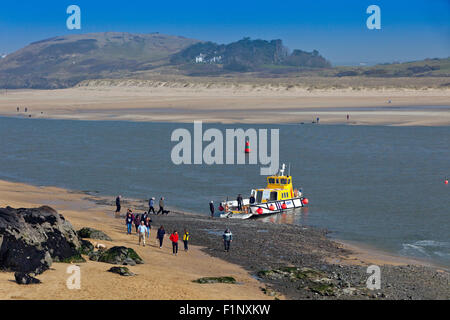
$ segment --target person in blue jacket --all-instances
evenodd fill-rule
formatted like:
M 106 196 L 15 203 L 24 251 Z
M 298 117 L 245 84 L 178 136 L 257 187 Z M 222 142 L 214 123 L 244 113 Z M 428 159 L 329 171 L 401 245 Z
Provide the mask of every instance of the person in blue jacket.
M 164 227 L 161 225 L 157 232 L 157 236 L 156 238 L 158 239 L 160 244 L 160 248 L 162 248 L 163 241 L 165 233 Z
M 230 229 L 227 228 L 224 233 L 223 235 L 224 245 L 224 251 L 229 252 L 230 248 L 230 244 L 232 241 L 232 234 L 230 230 Z
M 148 212 L 150 215 L 150 212 L 154 212 L 152 213 L 155 214 L 154 204 L 155 198 L 153 197 L 149 199 L 149 208 Z

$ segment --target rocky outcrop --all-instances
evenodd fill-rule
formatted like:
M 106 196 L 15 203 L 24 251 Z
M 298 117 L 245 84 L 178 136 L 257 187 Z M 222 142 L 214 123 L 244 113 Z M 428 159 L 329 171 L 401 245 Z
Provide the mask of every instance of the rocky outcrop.
M 29 273 L 40 274 L 49 268 L 53 262 L 75 261 L 79 260 L 80 241 L 72 225 L 53 209 L 47 206 L 29 209 L 25 208 L 15 209 L 10 207 L 0 208 L 0 269 L 8 271 L 16 271 L 20 273 Z
M 84 227 L 77 232 L 79 237 L 82 238 L 96 239 L 101 240 L 112 241 L 112 240 L 108 235 L 103 232 L 102 231 L 87 227 Z
M 93 253 L 94 251 L 94 245 L 90 242 L 86 240 L 81 239 L 81 243 L 80 252 L 82 254 L 89 255 Z
M 133 249 L 122 246 L 116 246 L 104 251 L 96 251 L 89 256 L 90 260 L 108 263 L 114 264 L 125 265 L 129 265 L 142 264 L 143 260 L 139 256 Z
M 27 273 L 19 272 L 15 272 L 15 275 L 14 273 L 16 283 L 21 284 L 38 284 L 42 282 L 40 280 L 35 278 L 31 275 Z

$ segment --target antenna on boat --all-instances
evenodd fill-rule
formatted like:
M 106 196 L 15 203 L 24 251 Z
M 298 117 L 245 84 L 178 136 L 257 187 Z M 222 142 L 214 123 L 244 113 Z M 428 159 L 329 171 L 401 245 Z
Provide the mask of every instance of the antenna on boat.
M 285 164 L 283 163 L 281 168 L 280 171 L 280 175 L 283 176 L 284 174 L 285 168 Z
M 288 176 L 290 176 L 290 164 L 289 162 L 288 172 Z

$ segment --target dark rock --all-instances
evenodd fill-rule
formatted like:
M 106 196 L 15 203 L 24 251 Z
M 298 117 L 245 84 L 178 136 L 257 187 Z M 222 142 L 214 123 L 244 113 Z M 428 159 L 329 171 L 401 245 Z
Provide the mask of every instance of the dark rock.
M 38 284 L 42 282 L 40 280 L 35 278 L 29 274 L 27 273 L 19 272 L 15 272 L 15 275 L 14 273 L 16 283 L 21 284 Z
M 87 227 L 84 227 L 77 232 L 79 237 L 81 238 L 85 238 L 96 239 L 101 240 L 112 241 L 112 240 L 108 235 L 103 232 L 102 231 Z
M 80 241 L 72 225 L 53 209 L 47 206 L 29 209 L 25 208 L 15 209 L 10 207 L 4 208 L 0 208 L 0 269 L 8 271 L 16 271 L 24 273 L 31 273 L 40 274 L 49 268 L 54 260 L 56 262 L 79 256 Z
M 92 243 L 86 240 L 81 240 L 80 254 L 90 255 L 94 250 L 94 247 Z
M 108 270 L 108 271 L 114 273 L 116 273 L 122 276 L 135 276 L 135 274 L 130 271 L 127 267 L 113 267 Z
M 135 266 L 136 264 L 136 262 L 132 259 L 128 258 L 124 260 L 123 264 L 126 265 Z
M 120 246 L 116 246 L 104 251 L 98 251 L 94 254 L 91 255 L 90 260 L 114 264 L 126 264 L 130 265 L 130 263 L 141 264 L 144 262 L 137 254 L 133 249 Z
M 204 284 L 209 283 L 228 283 L 235 284 L 236 282 L 236 280 L 232 277 L 203 277 L 205 278 L 200 278 L 196 280 L 193 280 L 193 282 Z

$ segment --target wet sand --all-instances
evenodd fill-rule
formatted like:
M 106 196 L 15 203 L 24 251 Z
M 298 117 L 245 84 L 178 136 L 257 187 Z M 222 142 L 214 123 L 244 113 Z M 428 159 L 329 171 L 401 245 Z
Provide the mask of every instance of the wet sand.
M 198 119 L 207 122 L 234 123 L 309 123 L 319 117 L 322 124 L 332 124 L 341 123 L 361 125 L 450 125 L 450 89 L 440 88 L 417 89 L 373 88 L 310 89 L 299 87 L 290 88 L 250 85 L 226 86 L 198 84 L 194 86 L 188 84 L 155 82 L 140 87 L 136 84 L 104 85 L 100 82 L 89 85 L 57 90 L 9 90 L 0 94 L 0 115 L 40 118 L 90 120 L 113 120 L 167 122 L 191 122 Z M 16 107 L 21 107 L 18 113 Z M 348 113 L 351 119 L 346 119 Z M 24 112 L 26 106 L 28 111 Z
M 50 205 L 67 218 L 77 230 L 86 226 L 100 229 L 112 237 L 112 242 L 98 241 L 108 246 L 121 245 L 132 247 L 142 256 L 146 264 L 130 267 L 131 271 L 137 273 L 137 277 L 122 277 L 105 271 L 112 265 L 90 261 L 80 264 L 82 275 L 82 290 L 68 290 L 65 286 L 67 264 L 54 263 L 51 269 L 38 276 L 43 283 L 38 285 L 20 286 L 15 283 L 13 273 L 0 271 L 0 299 L 252 299 L 357 299 L 376 298 L 399 299 L 450 299 L 449 279 L 450 275 L 448 271 L 423 261 L 405 258 L 351 244 L 342 244 L 327 238 L 327 231 L 309 227 L 268 223 L 257 220 L 242 221 L 215 218 L 172 211 L 168 216 L 151 216 L 153 220 L 150 245 L 144 248 L 137 246 L 136 234 L 126 235 L 123 219 L 114 219 L 114 200 L 89 194 L 50 187 L 39 187 L 18 183 L 0 181 L 0 206 L 27 207 Z M 257 276 L 260 271 L 285 266 L 309 267 L 319 270 L 335 281 L 338 290 L 349 287 L 357 289 L 357 294 L 334 296 L 322 296 L 288 279 L 264 279 Z M 171 247 L 167 238 L 163 250 L 156 247 L 155 230 L 162 223 L 167 231 L 189 229 L 192 235 L 191 248 L 187 254 L 181 249 L 177 257 L 171 256 Z M 367 276 L 365 267 L 374 263 L 380 265 L 384 279 L 382 290 L 374 294 L 364 289 Z M 191 281 L 206 276 L 233 276 L 240 284 L 196 284 Z M 235 236 L 230 253 L 223 252 L 221 234 L 226 227 L 230 228 Z M 145 201 L 126 199 L 123 208 L 129 207 L 140 213 L 146 208 Z M 276 295 L 266 295 L 260 288 L 270 288 Z

